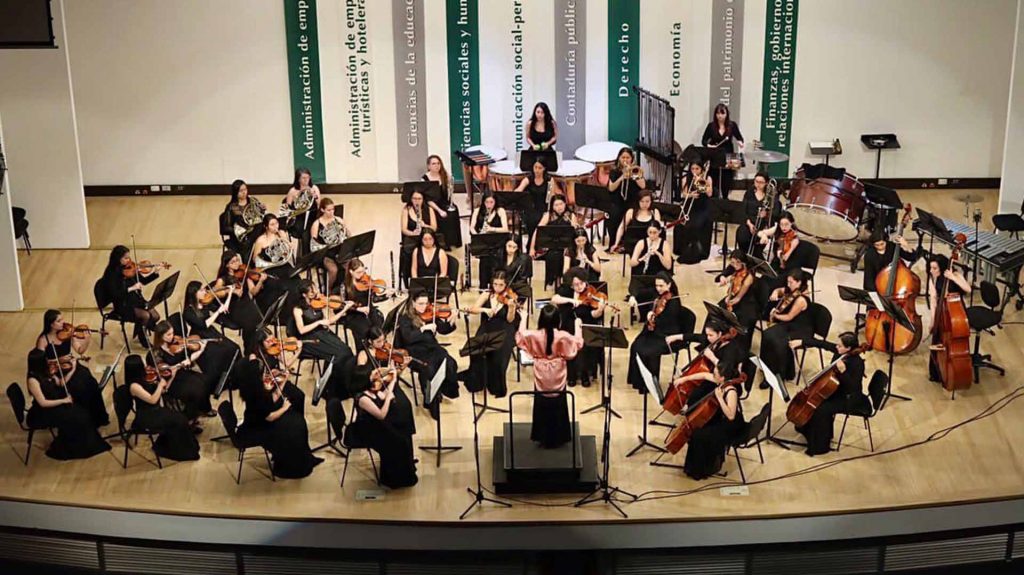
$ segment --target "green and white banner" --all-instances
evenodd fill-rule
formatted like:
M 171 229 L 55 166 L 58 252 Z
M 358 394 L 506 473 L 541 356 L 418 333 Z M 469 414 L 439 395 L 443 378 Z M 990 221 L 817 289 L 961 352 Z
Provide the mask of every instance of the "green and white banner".
M 608 68 L 608 136 L 610 140 L 619 141 L 632 145 L 636 140 L 638 129 L 638 120 L 637 97 L 632 87 L 641 85 L 640 74 L 640 2 L 636 0 L 608 0 L 608 33 L 607 38 Z
M 554 62 L 556 81 L 556 96 L 554 104 L 556 120 L 559 127 L 558 148 L 565 150 L 574 150 L 586 143 L 586 122 L 587 14 L 585 0 L 554 0 L 555 37 Z
M 317 21 L 317 0 L 284 0 L 292 128 L 293 154 L 295 166 L 309 168 L 314 181 L 323 182 L 326 178 L 320 76 L 319 39 Z
M 398 179 L 405 181 L 419 179 L 425 169 L 424 160 L 428 154 L 428 127 L 427 116 L 428 106 L 426 61 L 425 57 L 424 0 L 392 0 L 392 16 L 394 76 L 396 106 L 397 156 Z
M 798 0 L 767 0 L 764 57 L 764 73 L 762 91 L 761 139 L 764 148 L 790 154 L 793 110 L 793 92 L 796 60 Z M 775 177 L 786 177 L 789 172 L 789 162 L 783 162 L 770 165 L 769 174 Z
M 710 73 L 709 111 L 714 109 L 717 104 L 722 103 L 729 107 L 731 119 L 739 123 L 742 73 L 744 6 L 744 0 L 712 0 L 712 31 Z
M 448 74 L 448 112 L 451 150 L 449 166 L 458 166 L 458 160 L 454 152 L 480 143 L 480 80 L 478 10 L 477 0 L 447 0 L 447 52 Z M 449 170 L 461 180 L 462 170 Z

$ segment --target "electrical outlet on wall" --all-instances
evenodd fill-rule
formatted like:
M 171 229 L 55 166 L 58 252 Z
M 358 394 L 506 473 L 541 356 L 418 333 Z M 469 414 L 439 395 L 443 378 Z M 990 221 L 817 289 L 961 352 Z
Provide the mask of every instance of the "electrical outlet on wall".
M 948 185 L 948 179 L 944 178 L 939 178 L 938 181 L 938 185 L 943 186 Z

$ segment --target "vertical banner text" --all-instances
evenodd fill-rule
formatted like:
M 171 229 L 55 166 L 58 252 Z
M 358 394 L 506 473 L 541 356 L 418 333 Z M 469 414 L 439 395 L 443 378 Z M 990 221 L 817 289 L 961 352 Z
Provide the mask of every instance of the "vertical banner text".
M 795 73 L 797 30 L 798 0 L 767 0 L 766 27 L 764 55 L 764 74 L 762 90 L 762 117 L 760 134 L 764 148 L 790 154 L 791 120 L 793 116 L 793 90 Z M 789 161 L 770 165 L 768 172 L 775 177 L 785 177 L 789 171 Z
M 555 0 L 554 5 L 555 29 L 555 72 L 557 96 L 555 104 L 556 110 L 555 114 L 559 129 L 559 147 L 564 150 L 574 150 L 585 144 L 586 114 L 586 0 Z
M 392 0 L 392 17 L 394 52 L 394 74 L 396 98 L 397 156 L 398 175 L 402 181 L 417 179 L 423 172 L 427 146 L 427 121 L 426 72 L 424 42 L 424 0 Z
M 638 118 L 637 97 L 632 87 L 640 85 L 639 72 L 640 24 L 639 20 L 640 4 L 639 0 L 608 0 L 608 136 L 610 140 L 623 142 L 631 146 L 635 143 L 638 131 Z
M 478 34 L 478 0 L 447 0 L 447 38 L 450 141 L 452 154 L 449 162 L 450 172 L 461 181 L 462 170 L 455 167 L 460 165 L 455 152 L 480 143 L 479 45 Z
M 713 0 L 712 9 L 712 35 L 710 71 L 709 113 L 717 104 L 722 103 L 729 107 L 731 119 L 739 123 L 742 72 L 744 0 Z
M 308 168 L 315 182 L 324 182 L 326 178 L 324 152 L 319 53 L 316 0 L 284 0 L 288 65 L 292 126 L 293 154 L 295 166 Z

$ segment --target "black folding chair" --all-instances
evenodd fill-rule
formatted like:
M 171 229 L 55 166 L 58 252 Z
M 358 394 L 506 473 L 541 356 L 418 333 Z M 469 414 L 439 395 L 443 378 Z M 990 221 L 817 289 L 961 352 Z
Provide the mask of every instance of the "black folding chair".
M 32 446 L 32 441 L 35 431 L 45 429 L 50 431 L 51 435 L 55 437 L 54 428 L 49 426 L 33 426 L 28 424 L 26 417 L 27 412 L 26 407 L 26 398 L 23 391 L 16 382 L 12 382 L 7 389 L 7 395 L 17 422 L 20 429 L 27 432 L 27 447 L 25 457 L 23 462 L 27 467 Z

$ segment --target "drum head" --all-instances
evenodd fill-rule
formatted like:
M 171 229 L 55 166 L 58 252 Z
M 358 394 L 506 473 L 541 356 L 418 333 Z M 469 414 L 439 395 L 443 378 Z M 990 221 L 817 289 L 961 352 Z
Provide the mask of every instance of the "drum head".
M 851 221 L 847 216 L 839 214 L 826 207 L 808 204 L 790 204 L 786 210 L 792 212 L 796 220 L 795 228 L 802 233 L 822 241 L 837 242 L 847 242 L 856 239 L 858 234 L 857 222 Z

